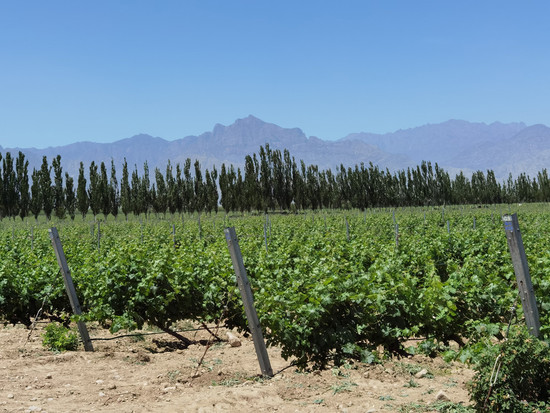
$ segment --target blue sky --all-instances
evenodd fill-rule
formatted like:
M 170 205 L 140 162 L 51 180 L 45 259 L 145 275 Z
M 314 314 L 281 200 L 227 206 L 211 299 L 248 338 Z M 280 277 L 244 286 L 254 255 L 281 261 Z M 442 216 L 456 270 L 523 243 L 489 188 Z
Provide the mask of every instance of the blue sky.
M 550 124 L 550 2 L 546 1 L 299 1 L 175 1 L 104 0 L 88 1 L 0 1 L 0 145 L 4 147 L 38 147 L 57 146 L 79 141 L 111 142 L 143 132 L 170 140 L 211 130 L 216 123 L 229 124 L 250 114 L 285 127 L 299 127 L 309 136 L 335 140 L 353 132 L 388 132 L 454 118 L 486 123 L 519 121 Z

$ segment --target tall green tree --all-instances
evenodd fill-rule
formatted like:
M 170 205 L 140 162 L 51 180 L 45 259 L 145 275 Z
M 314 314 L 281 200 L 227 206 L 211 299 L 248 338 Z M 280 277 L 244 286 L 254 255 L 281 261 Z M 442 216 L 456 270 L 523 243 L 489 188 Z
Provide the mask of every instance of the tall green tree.
M 289 152 L 286 148 L 283 152 L 284 166 L 284 196 L 283 209 L 289 210 L 295 196 L 294 192 L 292 174 L 292 166 L 293 160 Z
M 52 161 L 54 176 L 53 197 L 55 214 L 58 219 L 64 218 L 65 214 L 65 199 L 63 185 L 63 181 L 61 161 L 61 156 L 57 155 Z
M 211 182 L 209 186 L 208 197 L 211 208 L 216 214 L 218 210 L 219 195 L 217 183 L 218 176 L 218 172 L 214 164 L 210 172 Z
M 213 211 L 217 213 L 218 207 L 218 198 L 219 196 L 216 183 L 217 177 L 217 171 L 214 167 L 211 173 L 207 168 L 205 172 L 205 176 L 204 191 L 205 191 L 204 198 L 205 198 L 204 205 L 207 212 L 210 213 Z
M 258 175 L 257 162 L 255 162 L 255 156 L 246 155 L 245 159 L 244 172 L 243 194 L 239 199 L 239 201 L 243 207 L 243 209 L 250 212 L 251 210 L 259 205 L 261 206 L 260 189 L 258 181 Z
M 100 199 L 100 209 L 103 214 L 106 220 L 111 210 L 111 203 L 110 188 L 108 179 L 107 170 L 104 162 L 101 162 L 100 167 L 99 187 Z
M 485 194 L 485 203 L 496 204 L 502 202 L 501 193 L 501 186 L 497 181 L 493 170 L 487 170 L 486 179 L 486 187 L 484 192 Z
M 292 162 L 292 184 L 294 191 L 294 202 L 296 209 L 303 209 L 306 202 L 306 191 L 305 186 L 304 179 L 293 157 Z
M 199 161 L 195 159 L 194 168 L 195 173 L 194 180 L 194 187 L 193 210 L 199 212 L 203 211 L 205 204 L 205 194 L 204 185 L 202 177 L 202 173 Z
M 165 216 L 168 205 L 168 197 L 165 179 L 161 171 L 157 168 L 155 168 L 156 195 L 155 203 L 153 205 L 156 213 L 161 213 Z
M 166 180 L 165 178 L 166 183 L 167 203 L 167 208 L 172 216 L 178 209 L 178 195 L 176 179 L 174 178 L 172 166 L 169 159 L 166 169 Z
M 88 196 L 90 208 L 94 217 L 94 219 L 101 210 L 102 203 L 102 198 L 100 182 L 100 176 L 98 172 L 98 167 L 94 161 L 92 161 L 89 168 L 89 179 Z
M 109 183 L 110 212 L 114 217 L 116 221 L 118 215 L 119 209 L 120 199 L 120 195 L 116 173 L 116 170 L 113 159 L 111 159 L 111 173 Z
M 89 198 L 87 190 L 87 181 L 85 177 L 85 172 L 83 162 L 80 162 L 76 196 L 77 208 L 84 220 L 89 209 Z
M 237 201 L 236 203 L 240 204 L 239 210 L 243 213 L 247 207 L 245 191 L 245 183 L 241 171 L 240 166 L 237 169 L 237 174 L 236 183 L 234 191 L 234 196 Z
M 272 189 L 272 179 L 271 156 L 271 152 L 270 148 L 267 143 L 265 149 L 260 145 L 259 157 L 260 155 L 260 173 L 259 180 L 261 195 L 261 207 L 266 213 L 268 209 L 273 209 L 274 205 Z
M 472 202 L 471 189 L 471 185 L 469 180 L 461 170 L 455 177 L 451 184 L 452 192 L 451 200 L 455 204 L 464 204 Z
M 43 156 L 43 161 L 41 166 L 40 175 L 40 183 L 42 202 L 43 209 L 46 216 L 49 221 L 54 207 L 54 201 L 52 184 L 51 177 L 51 168 L 48 163 L 46 156 Z
M 131 205 L 132 211 L 134 215 L 139 216 L 142 211 L 142 207 L 141 206 L 142 202 L 140 197 L 141 195 L 141 180 L 138 173 L 136 164 L 132 173 L 131 182 Z
M 272 191 L 274 200 L 278 208 L 283 209 L 285 208 L 285 178 L 283 161 L 282 156 L 280 150 L 276 150 L 272 152 Z
M 542 202 L 550 202 L 550 179 L 546 168 L 545 168 L 537 174 L 537 178 L 539 185 L 540 192 L 538 200 Z
M 64 190 L 65 202 L 65 207 L 67 212 L 72 221 L 75 217 L 76 205 L 76 197 L 74 189 L 74 179 L 66 171 L 65 176 L 65 186 Z
M 41 171 L 34 168 L 31 176 L 32 180 L 31 189 L 31 196 L 29 208 L 31 212 L 35 218 L 35 220 L 38 220 L 38 217 L 42 209 L 43 204 L 42 200 L 41 181 Z
M 20 151 L 18 157 L 16 161 L 17 181 L 17 191 L 19 194 L 19 215 L 22 220 L 28 215 L 29 211 L 30 198 L 29 189 L 29 181 L 28 170 L 29 162 L 25 159 L 25 155 Z
M 2 191 L 2 203 L 4 207 L 4 212 L 6 216 L 15 218 L 18 215 L 19 195 L 17 191 L 17 182 L 16 173 L 13 166 L 13 159 L 10 152 L 7 152 L 2 162 L 2 182 L 3 186 Z
M 226 168 L 225 163 L 222 163 L 219 178 L 219 184 L 221 195 L 221 200 L 220 200 L 222 207 L 227 214 L 230 210 L 230 200 L 229 183 L 228 176 Z
M 143 175 L 141 179 L 140 194 L 140 204 L 141 212 L 147 214 L 151 205 L 150 180 L 149 173 L 149 169 L 147 161 L 144 164 L 144 171 Z
M 184 210 L 191 213 L 195 210 L 194 191 L 194 182 L 191 173 L 191 159 L 187 158 L 185 162 L 183 171 L 184 175 L 184 184 L 182 194 L 182 201 Z
M 184 196 L 183 194 L 185 186 L 185 181 L 183 180 L 181 167 L 180 167 L 179 162 L 176 166 L 175 190 L 175 206 L 177 211 L 181 214 L 184 209 Z
M 132 210 L 132 197 L 130 185 L 129 180 L 129 174 L 127 162 L 125 157 L 123 165 L 122 178 L 120 189 L 120 199 L 121 209 L 127 221 L 128 215 Z
M 472 199 L 474 203 L 482 203 L 487 200 L 485 196 L 486 180 L 483 171 L 477 170 L 479 171 L 474 172 L 472 176 L 471 182 L 472 194 Z

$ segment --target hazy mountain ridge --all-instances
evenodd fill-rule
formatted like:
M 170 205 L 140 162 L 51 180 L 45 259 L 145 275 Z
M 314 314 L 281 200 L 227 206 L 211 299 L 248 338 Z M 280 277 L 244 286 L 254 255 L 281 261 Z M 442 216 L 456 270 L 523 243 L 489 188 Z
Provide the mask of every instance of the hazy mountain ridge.
M 494 144 L 514 136 L 527 126 L 523 123 L 513 123 L 505 124 L 498 122 L 488 125 L 484 123 L 473 123 L 461 120 L 451 120 L 438 124 L 430 124 L 414 128 L 383 134 L 359 133 L 347 135 L 343 140 L 359 140 L 374 145 L 387 152 L 404 154 L 417 162 L 424 160 L 436 161 L 440 164 L 451 164 L 455 154 L 459 152 L 470 151 L 476 146 L 483 144 Z M 460 168 L 462 165 L 452 165 Z
M 494 170 L 496 176 L 505 177 L 511 172 L 514 177 L 523 172 L 533 177 L 544 168 L 550 168 L 550 128 L 540 124 L 527 127 L 511 137 L 498 142 L 485 142 L 475 146 L 471 152 L 463 151 L 455 155 L 450 162 L 456 165 L 463 165 L 468 168 L 476 170 L 483 170 L 490 169 Z
M 139 173 L 143 171 L 143 165 L 147 160 L 152 177 L 156 166 L 164 172 L 169 159 L 173 165 L 184 163 L 187 158 L 198 159 L 203 168 L 221 167 L 222 163 L 242 166 L 246 155 L 258 152 L 260 146 L 268 143 L 272 149 L 288 149 L 298 162 L 301 158 L 308 164 L 316 164 L 321 168 L 337 168 L 342 162 L 346 167 L 369 162 L 392 171 L 414 167 L 423 160 L 435 162 L 449 171 L 453 176 L 461 169 L 468 175 L 475 170 L 493 169 L 501 181 L 511 173 L 515 176 L 524 171 L 532 176 L 550 165 L 550 128 L 544 125 L 527 126 L 522 123 L 475 123 L 459 120 L 450 120 L 439 124 L 427 125 L 386 134 L 354 133 L 336 141 L 327 141 L 314 137 L 308 137 L 300 128 L 286 128 L 249 116 L 226 126 L 217 123 L 212 131 L 171 141 L 145 134 L 140 134 L 111 143 L 80 142 L 64 146 L 41 149 L 29 148 L 0 148 L 3 153 L 9 151 L 15 156 L 19 150 L 23 151 L 29 160 L 31 173 L 33 167 L 39 168 L 44 154 L 50 160 L 58 154 L 62 157 L 63 168 L 73 176 L 77 175 L 80 161 L 84 162 L 86 172 L 92 160 L 99 164 L 102 160 L 109 168 L 112 158 L 120 176 L 123 160 L 127 160 L 130 170 L 137 166 Z

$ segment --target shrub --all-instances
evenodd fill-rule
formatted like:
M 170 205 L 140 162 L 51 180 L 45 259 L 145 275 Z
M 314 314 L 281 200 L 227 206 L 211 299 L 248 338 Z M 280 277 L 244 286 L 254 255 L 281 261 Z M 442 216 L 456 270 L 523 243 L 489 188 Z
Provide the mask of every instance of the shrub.
M 76 334 L 69 329 L 58 323 L 51 323 L 46 326 L 42 342 L 43 346 L 49 350 L 58 352 L 67 351 L 75 351 L 78 347 L 78 339 Z
M 516 328 L 511 330 L 507 340 L 497 344 L 489 344 L 479 356 L 475 368 L 476 374 L 470 388 L 470 395 L 475 404 L 477 411 L 506 412 L 525 412 L 550 411 L 549 399 L 550 395 L 550 350 L 547 343 L 530 335 L 525 328 Z

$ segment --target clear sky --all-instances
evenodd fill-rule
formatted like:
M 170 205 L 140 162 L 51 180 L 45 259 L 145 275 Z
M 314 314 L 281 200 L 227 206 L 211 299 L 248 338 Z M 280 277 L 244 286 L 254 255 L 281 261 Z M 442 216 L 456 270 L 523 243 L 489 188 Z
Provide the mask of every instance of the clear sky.
M 164 1 L 112 0 L 76 1 L 72 0 L 34 1 L 0 1 L 0 146 L 45 148 L 80 141 L 111 142 L 143 132 L 171 140 L 210 131 L 216 123 L 229 124 L 250 114 L 283 127 L 299 127 L 309 136 L 335 140 L 353 132 L 388 132 L 454 118 L 486 123 L 519 121 L 550 124 L 550 1 L 465 0 L 293 1 L 230 0 Z

